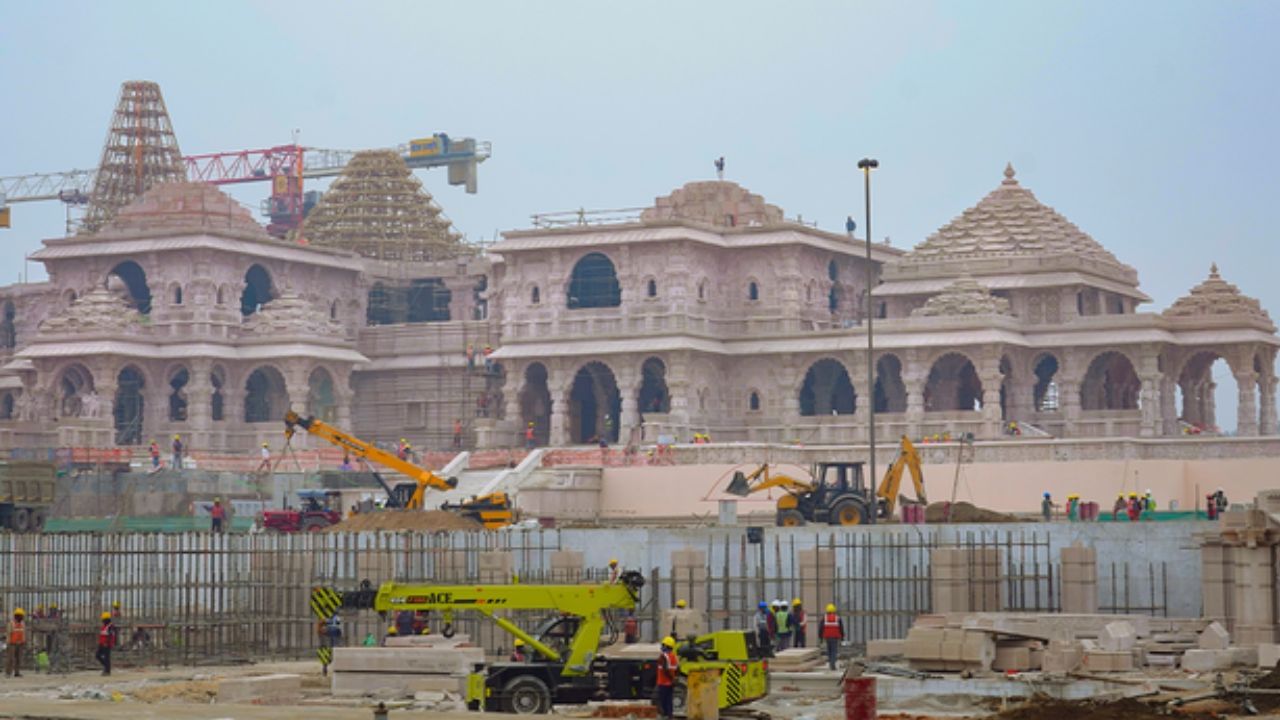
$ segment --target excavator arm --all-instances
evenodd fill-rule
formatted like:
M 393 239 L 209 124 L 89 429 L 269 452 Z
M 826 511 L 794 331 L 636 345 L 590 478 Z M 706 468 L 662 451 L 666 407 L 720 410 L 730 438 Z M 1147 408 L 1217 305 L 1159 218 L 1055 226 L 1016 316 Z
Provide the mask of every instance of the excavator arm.
M 444 478 L 428 470 L 401 459 L 397 456 L 351 435 L 337 428 L 312 417 L 304 418 L 292 411 L 288 411 L 284 417 L 286 438 L 291 438 L 299 428 L 342 448 L 356 457 L 367 460 L 396 471 L 414 480 L 418 485 L 405 507 L 409 509 L 422 509 L 424 502 L 425 488 L 430 487 L 441 490 L 448 490 L 457 487 L 457 478 Z M 390 498 L 394 496 L 390 489 L 383 483 Z
M 910 471 L 916 496 L 921 504 L 927 504 L 920 456 L 911 441 L 904 435 L 901 439 L 899 455 L 886 471 L 883 479 L 875 494 L 882 501 L 886 517 L 892 516 L 895 510 L 900 491 L 902 478 L 904 471 Z
M 792 494 L 813 492 L 814 485 L 783 474 L 771 474 L 767 462 L 748 475 L 740 471 L 736 471 L 725 491 L 729 494 L 745 497 L 752 494 L 774 488 L 780 488 Z
M 341 593 L 321 588 L 313 591 L 312 607 L 318 617 L 339 607 L 351 609 L 372 609 L 382 614 L 401 611 L 440 611 L 444 620 L 444 635 L 452 635 L 452 615 L 457 612 L 476 612 L 489 618 L 505 631 L 520 639 L 548 660 L 564 663 L 562 677 L 580 677 L 589 674 L 605 624 L 605 612 L 609 610 L 634 610 L 645 580 L 640 572 L 628 571 L 615 583 L 579 585 L 472 585 L 458 586 L 393 583 L 383 583 L 375 593 L 370 589 Z M 547 610 L 577 617 L 581 620 L 571 639 L 566 657 L 496 613 L 510 610 Z

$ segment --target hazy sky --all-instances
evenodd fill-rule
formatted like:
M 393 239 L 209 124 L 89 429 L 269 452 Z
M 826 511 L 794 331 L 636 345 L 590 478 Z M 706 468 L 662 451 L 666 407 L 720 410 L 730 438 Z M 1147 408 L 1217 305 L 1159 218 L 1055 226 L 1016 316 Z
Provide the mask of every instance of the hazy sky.
M 189 154 L 286 144 L 296 128 L 307 146 L 343 148 L 384 147 L 437 131 L 492 141 L 493 157 L 481 167 L 479 195 L 446 185 L 443 170 L 417 173 L 463 233 L 474 239 L 526 225 L 534 212 L 641 206 L 687 181 L 714 177 L 713 157 L 726 156 L 728 176 L 785 209 L 834 231 L 863 210 L 856 159 L 870 154 L 882 163 L 874 178 L 873 231 L 901 247 L 912 246 L 998 185 L 1005 162 L 1013 161 L 1020 181 L 1137 270 L 1158 311 L 1206 276 L 1210 263 L 1274 313 L 1280 310 L 1274 223 L 1280 150 L 1277 144 L 1280 2 L 708 2 L 23 2 L 0 0 L 0 176 L 96 166 L 121 81 L 144 78 L 161 83 L 182 150 Z M 57 203 L 15 205 L 12 230 L 0 230 L 0 281 L 16 280 L 41 239 L 61 234 L 63 211 Z M 1234 427 L 1234 382 L 1219 379 L 1220 420 Z M 255 208 L 269 189 L 259 184 L 238 187 L 235 196 Z

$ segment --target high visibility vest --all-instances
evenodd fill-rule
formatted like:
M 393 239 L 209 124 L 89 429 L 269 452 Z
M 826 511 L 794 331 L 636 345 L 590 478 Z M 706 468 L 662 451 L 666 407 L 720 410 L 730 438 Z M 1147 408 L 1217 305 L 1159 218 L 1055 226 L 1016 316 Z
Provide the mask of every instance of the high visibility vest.
M 827 613 L 824 618 L 821 629 L 821 637 L 824 639 L 841 639 L 842 635 L 841 624 L 840 620 L 835 613 Z
M 25 644 L 25 623 L 22 621 L 14 621 L 9 624 L 8 643 L 12 645 L 20 645 Z
M 98 647 L 112 647 L 114 644 L 114 628 L 109 624 L 104 624 L 100 629 L 98 636 Z
M 679 665 L 677 657 L 673 651 L 667 650 L 663 650 L 660 656 L 656 682 L 658 686 L 670 686 L 674 684 Z
M 788 611 L 784 610 L 780 610 L 775 613 L 775 615 L 777 626 L 777 632 L 780 634 L 790 634 L 792 630 L 790 620 L 790 615 Z

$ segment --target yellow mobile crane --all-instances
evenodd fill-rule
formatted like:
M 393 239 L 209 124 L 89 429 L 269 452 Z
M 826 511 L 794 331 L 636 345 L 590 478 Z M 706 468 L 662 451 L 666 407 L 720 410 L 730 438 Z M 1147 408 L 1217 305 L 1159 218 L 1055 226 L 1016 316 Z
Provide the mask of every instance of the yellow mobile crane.
M 286 439 L 292 438 L 298 427 L 341 448 L 355 457 L 387 467 L 411 478 L 415 483 L 402 483 L 394 487 L 389 486 L 377 472 L 372 473 L 388 494 L 387 506 L 391 508 L 423 509 L 425 505 L 425 490 L 429 487 L 444 491 L 456 488 L 458 479 L 442 477 L 425 468 L 420 467 L 313 417 L 304 418 L 293 411 L 288 411 L 284 418 Z M 482 522 L 487 529 L 509 526 L 515 517 L 506 493 L 494 493 L 454 504 L 446 503 L 440 508 Z
M 862 462 L 817 462 L 811 471 L 812 480 L 805 481 L 780 473 L 771 473 L 767 462 L 749 474 L 737 471 L 724 492 L 743 497 L 777 487 L 785 492 L 776 502 L 776 525 L 781 526 L 799 526 L 808 523 L 828 523 L 834 525 L 854 525 L 875 523 L 878 518 L 890 518 L 894 512 L 904 469 L 910 468 L 919 502 L 926 503 L 920 459 L 912 443 L 903 435 L 900 455 L 888 469 L 879 487 L 872 491 L 865 483 Z
M 474 585 L 452 586 L 421 584 L 385 583 L 375 590 L 366 580 L 357 591 L 339 592 L 325 587 L 312 590 L 311 607 L 317 618 L 327 619 L 340 610 L 374 609 L 389 623 L 388 614 L 403 611 L 434 611 L 442 613 L 442 635 L 452 636 L 455 612 L 474 612 L 483 615 L 530 648 L 533 656 L 526 662 L 496 662 L 479 668 L 469 676 L 467 698 L 469 709 L 529 714 L 549 713 L 553 703 L 580 703 L 604 699 L 648 699 L 653 693 L 656 677 L 656 651 L 653 658 L 613 657 L 599 652 L 606 629 L 618 634 L 610 622 L 610 611 L 634 611 L 645 579 L 640 572 L 627 571 L 614 583 L 567 585 Z M 753 632 L 726 630 L 682 639 L 676 647 L 682 675 L 700 669 L 720 669 L 719 704 L 723 709 L 764 697 L 768 691 L 767 665 Z M 552 612 L 551 618 L 530 633 L 497 612 L 536 610 Z M 683 700 L 683 688 L 677 683 L 677 705 Z

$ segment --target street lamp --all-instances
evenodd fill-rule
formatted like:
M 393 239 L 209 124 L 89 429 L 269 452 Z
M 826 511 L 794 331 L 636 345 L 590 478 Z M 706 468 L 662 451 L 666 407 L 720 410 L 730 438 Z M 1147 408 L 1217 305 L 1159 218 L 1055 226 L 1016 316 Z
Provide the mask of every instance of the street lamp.
M 876 482 L 875 433 L 875 405 L 874 382 L 875 363 L 874 358 L 873 325 L 874 310 L 871 290 L 874 286 L 874 267 L 872 261 L 871 210 L 870 199 L 870 181 L 871 171 L 879 166 L 878 159 L 864 158 L 857 162 L 857 167 L 863 171 L 864 177 L 865 224 L 864 229 L 866 240 L 866 272 L 867 278 L 866 301 L 867 357 L 867 392 L 869 399 L 869 471 L 868 486 L 875 487 Z

